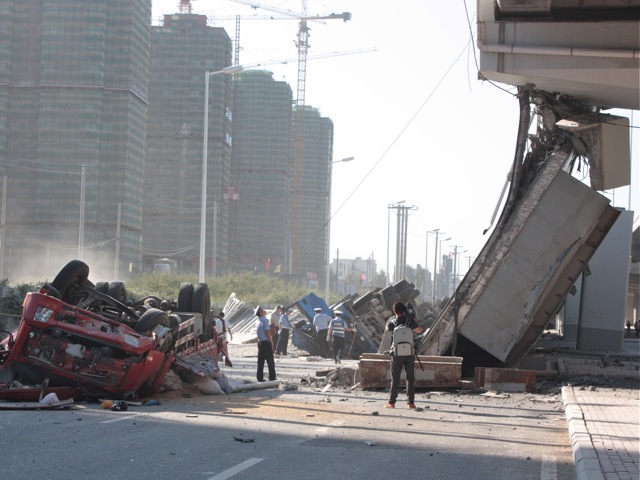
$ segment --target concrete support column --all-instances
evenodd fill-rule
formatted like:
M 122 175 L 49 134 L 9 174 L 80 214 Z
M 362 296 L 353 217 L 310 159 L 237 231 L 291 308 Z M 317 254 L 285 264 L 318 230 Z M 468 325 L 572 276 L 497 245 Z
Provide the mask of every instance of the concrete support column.
M 582 275 L 582 285 L 576 289 L 580 296 L 579 322 L 577 336 L 577 349 L 596 351 L 622 351 L 629 276 L 633 214 L 629 211 L 623 211 L 589 262 L 588 267 Z
M 564 306 L 561 312 L 562 320 L 562 328 L 563 340 L 577 342 L 579 317 L 580 311 L 580 305 L 582 282 L 582 275 L 574 285 L 574 288 L 570 294 L 566 297 Z

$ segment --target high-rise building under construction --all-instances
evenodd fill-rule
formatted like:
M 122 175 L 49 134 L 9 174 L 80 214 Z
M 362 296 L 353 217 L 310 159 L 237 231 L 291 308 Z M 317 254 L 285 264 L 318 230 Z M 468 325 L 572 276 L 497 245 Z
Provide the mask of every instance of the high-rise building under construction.
M 274 81 L 272 72 L 262 71 L 244 71 L 238 78 L 234 127 L 233 175 L 231 193 L 227 200 L 231 207 L 231 268 L 237 270 L 252 270 L 262 272 L 284 273 L 288 271 L 291 231 L 291 202 L 293 158 L 291 149 L 292 103 L 292 91 L 289 85 L 282 81 Z
M 228 204 L 223 198 L 231 181 L 232 111 L 233 78 L 220 72 L 232 62 L 232 43 L 224 29 L 207 26 L 207 16 L 182 13 L 164 16 L 163 26 L 152 26 L 151 71 L 149 94 L 149 119 L 147 135 L 147 157 L 144 181 L 145 195 L 143 224 L 145 269 L 152 267 L 154 261 L 167 257 L 177 262 L 178 270 L 195 272 L 199 263 L 202 202 L 203 143 L 205 104 L 205 72 L 218 72 L 209 76 L 208 135 L 206 158 L 207 164 L 207 188 L 205 200 L 206 217 L 205 272 L 210 275 L 217 263 L 225 262 L 228 256 L 229 221 Z
M 333 144 L 333 122 L 328 118 L 321 115 L 318 109 L 305 105 L 296 107 L 293 114 L 294 156 L 292 201 L 294 206 L 292 214 L 292 274 L 302 278 L 306 277 L 312 287 L 324 279 L 327 258 L 328 224 L 330 216 L 330 185 Z
M 87 1 L 67 0 L 3 0 L 0 5 L 0 175 L 3 179 L 2 226 L 0 233 L 0 278 L 48 278 L 71 258 L 79 257 L 91 263 L 94 278 L 108 280 L 126 269 L 139 270 L 142 239 L 142 180 L 144 163 L 150 35 L 151 0 L 122 1 L 118 0 Z

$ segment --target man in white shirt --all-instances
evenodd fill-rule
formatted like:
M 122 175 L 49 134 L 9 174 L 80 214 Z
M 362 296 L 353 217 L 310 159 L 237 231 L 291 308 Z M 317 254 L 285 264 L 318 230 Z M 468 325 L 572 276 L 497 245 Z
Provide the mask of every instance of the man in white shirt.
M 317 307 L 313 309 L 316 314 L 313 320 L 313 324 L 316 330 L 317 336 L 317 340 L 320 352 L 320 355 L 324 358 L 329 358 L 329 348 L 327 340 L 327 334 L 329 323 L 332 318 L 322 312 L 322 308 Z

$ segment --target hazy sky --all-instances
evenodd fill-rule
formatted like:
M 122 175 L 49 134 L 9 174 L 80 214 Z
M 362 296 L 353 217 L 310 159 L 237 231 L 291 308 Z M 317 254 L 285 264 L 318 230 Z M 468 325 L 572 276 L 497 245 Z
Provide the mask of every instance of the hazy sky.
M 513 95 L 515 88 L 502 84 L 503 89 L 478 80 L 474 55 L 476 28 L 476 0 L 467 0 L 468 19 L 464 1 L 406 0 L 391 3 L 378 0 L 308 0 L 308 16 L 350 11 L 352 21 L 330 20 L 323 23 L 311 22 L 306 82 L 306 102 L 334 121 L 334 160 L 355 156 L 355 161 L 333 165 L 331 255 L 334 259 L 338 248 L 340 258 L 373 257 L 386 272 L 389 212 L 388 205 L 401 201 L 418 208 L 409 216 L 407 257 L 409 265 L 424 264 L 428 254 L 428 269 L 433 270 L 435 235 L 430 235 L 427 252 L 426 231 L 437 228 L 452 240 L 441 243 L 445 254 L 458 245 L 460 274 L 489 238 L 482 233 L 489 225 L 513 159 L 518 121 L 518 101 Z M 235 38 L 235 15 L 241 15 L 240 64 L 245 65 L 263 64 L 286 59 L 290 62 L 264 67 L 274 72 L 274 78 L 287 81 L 296 94 L 297 76 L 296 20 L 250 20 L 248 16 L 276 14 L 225 0 L 192 0 L 193 13 L 208 14 L 209 25 L 225 27 L 231 38 Z M 627 187 L 606 193 L 616 206 L 639 210 L 638 184 L 633 184 L 631 198 Z M 163 14 L 178 12 L 178 0 L 153 0 L 153 21 L 157 25 Z M 300 12 L 302 0 L 272 0 L 257 3 Z M 391 212 L 390 270 L 395 264 L 395 214 Z M 632 142 L 634 173 L 638 172 L 639 129 L 635 128 Z M 640 114 L 628 110 L 611 112 L 629 117 L 636 127 L 640 124 Z M 367 53 L 350 53 L 315 59 L 333 52 L 351 52 L 366 49 L 376 49 Z

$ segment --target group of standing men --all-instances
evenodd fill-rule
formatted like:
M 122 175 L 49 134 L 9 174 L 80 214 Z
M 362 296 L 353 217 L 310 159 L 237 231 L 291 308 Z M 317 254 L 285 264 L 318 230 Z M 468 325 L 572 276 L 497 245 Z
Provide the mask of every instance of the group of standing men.
M 345 331 L 355 331 L 355 327 L 349 327 L 347 323 L 342 317 L 342 311 L 336 310 L 333 318 L 323 312 L 320 307 L 314 308 L 315 315 L 313 320 L 313 324 L 316 330 L 318 344 L 322 358 L 329 358 L 329 342 L 331 342 L 333 357 L 336 364 L 341 364 L 341 354 L 345 345 Z
M 259 305 L 255 311 L 257 317 L 256 324 L 256 330 L 258 337 L 258 355 L 257 378 L 258 382 L 264 382 L 264 362 L 268 363 L 268 380 L 277 380 L 275 368 L 274 352 L 285 355 L 291 326 L 288 316 L 289 311 L 284 311 L 283 306 L 278 306 L 271 315 L 271 321 L 266 317 L 267 311 Z M 347 323 L 342 317 L 342 311 L 336 310 L 333 318 L 322 312 L 322 308 L 314 308 L 315 315 L 313 319 L 313 325 L 316 331 L 318 344 L 323 358 L 329 358 L 329 341 L 332 342 L 333 357 L 336 364 L 341 363 L 340 358 L 345 345 L 345 331 L 355 331 L 355 326 L 349 327 Z M 414 367 L 415 353 L 413 348 L 410 355 L 404 355 L 397 353 L 392 345 L 390 352 L 391 381 L 389 402 L 384 407 L 389 408 L 394 408 L 397 400 L 402 370 L 405 370 L 407 389 L 407 403 L 409 408 L 416 409 L 414 392 L 415 376 Z M 392 336 L 395 328 L 407 326 L 413 333 L 421 333 L 422 329 L 405 304 L 397 301 L 393 306 L 394 317 L 387 322 L 386 329 Z

